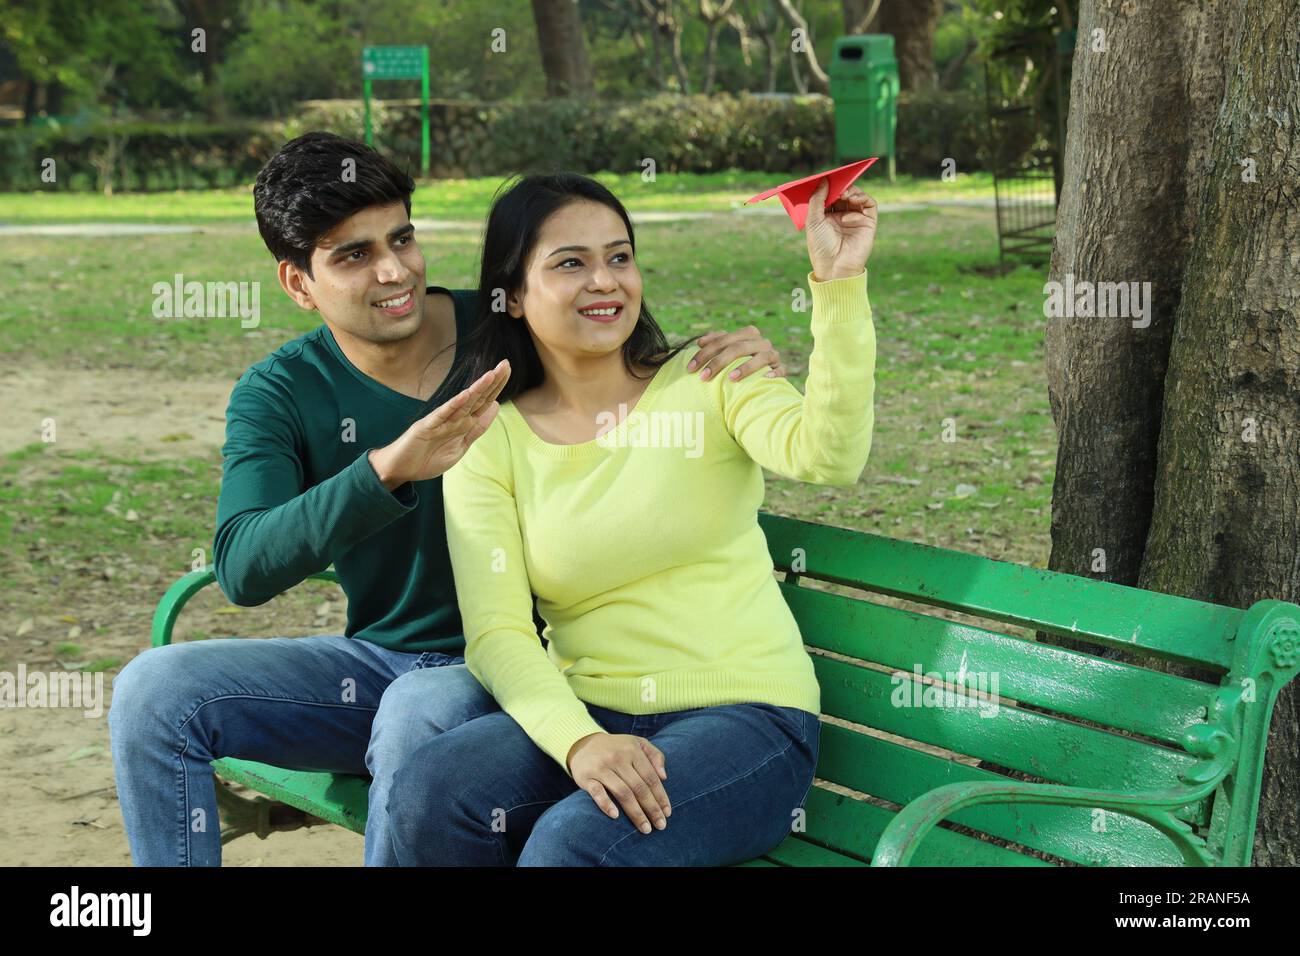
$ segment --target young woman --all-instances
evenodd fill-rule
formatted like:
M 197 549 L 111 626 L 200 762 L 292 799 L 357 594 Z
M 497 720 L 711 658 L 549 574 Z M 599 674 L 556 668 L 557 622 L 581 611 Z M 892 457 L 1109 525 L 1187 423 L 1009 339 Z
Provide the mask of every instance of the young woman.
M 813 197 L 806 226 L 814 342 L 804 396 L 785 379 L 730 377 L 739 360 L 706 381 L 690 374 L 682 346 L 671 349 L 645 306 L 632 224 L 620 201 L 589 177 L 564 174 L 524 177 L 494 202 L 484 242 L 478 335 L 466 342 L 470 378 L 508 358 L 511 371 L 495 421 L 444 478 L 447 534 L 465 635 L 467 668 L 484 688 L 483 714 L 432 738 L 400 769 L 388 806 L 397 859 L 407 865 L 724 865 L 759 856 L 787 837 L 812 784 L 819 739 L 820 690 L 796 623 L 781 595 L 757 516 L 764 490 L 762 469 L 812 483 L 852 486 L 866 466 L 873 424 L 875 338 L 866 292 L 865 267 L 877 229 L 875 201 L 855 187 L 824 212 L 825 183 Z M 549 645 L 543 649 L 533 620 L 534 593 Z M 721 248 L 718 262 L 743 259 L 743 248 Z

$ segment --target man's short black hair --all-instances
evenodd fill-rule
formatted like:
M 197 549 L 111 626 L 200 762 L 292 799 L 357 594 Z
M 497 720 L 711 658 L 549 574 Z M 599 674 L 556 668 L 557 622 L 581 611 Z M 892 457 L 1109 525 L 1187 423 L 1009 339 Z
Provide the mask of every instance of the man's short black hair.
M 370 206 L 403 202 L 409 216 L 415 180 L 385 156 L 362 143 L 322 131 L 311 131 L 285 144 L 260 171 L 254 186 L 255 211 L 261 237 L 277 261 L 287 260 L 311 275 L 310 257 L 321 236 L 352 215 Z

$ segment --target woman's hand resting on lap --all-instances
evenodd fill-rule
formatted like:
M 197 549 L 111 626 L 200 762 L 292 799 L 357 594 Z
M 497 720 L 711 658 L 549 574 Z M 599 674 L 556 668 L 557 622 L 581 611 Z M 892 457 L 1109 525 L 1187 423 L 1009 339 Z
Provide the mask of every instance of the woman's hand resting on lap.
M 671 815 L 671 806 L 661 781 L 667 777 L 663 753 L 648 740 L 634 735 L 599 733 L 583 737 L 572 746 L 568 755 L 568 767 L 575 782 L 609 816 L 617 819 L 618 811 L 611 794 L 624 809 L 632 823 L 643 833 L 649 833 L 651 822 L 659 829 L 666 828 L 666 817 Z

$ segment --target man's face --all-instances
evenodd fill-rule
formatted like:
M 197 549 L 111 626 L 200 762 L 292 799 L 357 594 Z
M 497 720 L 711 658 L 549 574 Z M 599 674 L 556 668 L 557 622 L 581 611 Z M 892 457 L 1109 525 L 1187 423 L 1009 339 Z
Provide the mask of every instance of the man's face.
M 311 257 L 312 276 L 284 261 L 280 266 L 280 280 L 286 290 L 301 306 L 316 308 L 333 331 L 378 344 L 400 341 L 412 336 L 422 325 L 425 296 L 425 262 L 404 204 L 400 203 L 372 206 L 355 213 L 319 239 Z

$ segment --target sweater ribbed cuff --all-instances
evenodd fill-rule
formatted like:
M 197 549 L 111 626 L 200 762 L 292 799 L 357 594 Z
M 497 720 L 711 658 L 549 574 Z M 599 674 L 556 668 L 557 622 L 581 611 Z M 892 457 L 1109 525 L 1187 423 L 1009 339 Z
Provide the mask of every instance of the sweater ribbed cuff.
M 812 300 L 814 325 L 823 327 L 858 321 L 870 316 L 870 308 L 867 293 L 867 273 L 865 269 L 860 275 L 821 282 L 814 280 L 812 271 L 807 274 Z
M 592 734 L 607 732 L 586 711 L 580 703 L 583 713 L 566 714 L 549 723 L 544 733 L 540 733 L 534 740 L 537 746 L 553 758 L 572 776 L 567 764 L 569 751 L 577 741 Z

